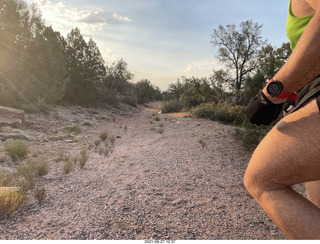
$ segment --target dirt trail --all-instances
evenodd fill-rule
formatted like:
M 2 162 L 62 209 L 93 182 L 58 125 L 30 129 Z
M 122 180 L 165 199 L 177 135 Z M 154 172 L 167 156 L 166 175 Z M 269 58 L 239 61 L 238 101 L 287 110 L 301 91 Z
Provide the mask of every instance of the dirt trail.
M 121 112 L 109 109 L 57 108 L 48 115 L 27 115 L 27 121 L 33 122 L 24 133 L 31 138 L 28 144 L 33 157 L 46 156 L 52 160 L 50 173 L 37 183 L 46 188 L 48 196 L 40 206 L 31 196 L 25 207 L 14 216 L 0 221 L 0 239 L 171 239 L 175 240 L 186 239 L 286 239 L 283 235 L 248 194 L 243 185 L 243 175 L 250 156 L 233 137 L 234 128 L 211 121 L 163 114 L 158 116 L 162 119 L 158 122 L 152 114 L 158 111 L 158 104 L 150 104 L 150 106 L 133 109 L 126 108 Z M 76 154 L 84 146 L 89 147 L 104 129 L 118 137 L 115 142 L 113 153 L 107 156 L 96 153 L 93 147 L 90 151 L 89 161 L 82 171 L 77 165 L 69 175 L 61 175 L 62 162 L 53 161 L 62 152 Z M 83 128 L 83 133 L 73 137 L 67 136 L 62 129 L 75 123 Z M 158 132 L 163 127 L 163 134 Z

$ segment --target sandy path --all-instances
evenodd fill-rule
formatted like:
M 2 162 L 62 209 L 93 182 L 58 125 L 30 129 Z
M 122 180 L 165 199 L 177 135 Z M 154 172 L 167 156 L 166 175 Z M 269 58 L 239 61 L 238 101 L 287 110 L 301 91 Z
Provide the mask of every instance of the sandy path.
M 0 239 L 171 239 L 175 240 L 186 239 L 286 239 L 248 194 L 244 187 L 242 178 L 250 156 L 232 136 L 234 128 L 211 121 L 165 115 L 160 115 L 162 121 L 156 122 L 153 115 L 153 107 L 141 110 L 135 109 L 134 113 L 124 115 L 102 111 L 82 114 L 78 110 L 70 113 L 84 121 L 90 121 L 79 139 L 72 143 L 66 139 L 52 140 L 60 135 L 61 128 L 70 120 L 64 118 L 61 111 L 45 123 L 40 117 L 31 117 L 39 126 L 37 135 L 42 140 L 29 142 L 36 156 L 44 152 L 55 156 L 61 151 L 74 152 L 94 141 L 102 130 L 107 130 L 120 137 L 116 140 L 113 153 L 108 156 L 103 156 L 91 150 L 89 161 L 82 171 L 77 167 L 68 175 L 61 175 L 61 162 L 52 162 L 51 172 L 38 182 L 47 189 L 48 195 L 41 205 L 31 198 L 24 208 L 13 217 L 0 221 Z M 150 130 L 154 126 L 158 129 L 162 122 L 164 130 L 163 134 Z M 198 140 L 202 138 L 205 143 L 204 148 Z M 50 125 L 56 127 L 51 129 Z

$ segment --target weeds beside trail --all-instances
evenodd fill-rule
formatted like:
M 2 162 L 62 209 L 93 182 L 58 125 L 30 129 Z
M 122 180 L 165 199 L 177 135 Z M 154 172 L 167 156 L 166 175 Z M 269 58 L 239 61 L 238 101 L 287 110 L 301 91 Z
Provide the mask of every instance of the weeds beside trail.
M 22 207 L 26 200 L 32 195 L 37 200 L 39 204 L 43 202 L 47 196 L 47 191 L 45 186 L 37 186 L 38 178 L 46 176 L 49 172 L 50 168 L 50 162 L 44 158 L 33 159 L 28 157 L 29 150 L 26 142 L 19 140 L 9 140 L 4 143 L 4 151 L 11 160 L 7 162 L 11 167 L 11 173 L 4 170 L 0 170 L 0 219 L 6 216 L 11 216 Z M 77 163 L 79 163 L 79 168 L 83 170 L 89 159 L 89 154 L 87 148 L 82 148 L 78 155 L 64 154 L 60 154 L 54 163 L 63 162 L 61 167 L 63 175 L 69 175 L 73 170 Z M 95 141 L 97 148 L 102 141 L 105 147 L 103 151 L 106 156 L 113 151 L 113 146 L 109 146 L 109 144 L 114 145 L 116 139 L 115 139 L 114 135 L 106 131 L 102 131 L 99 136 L 100 137 L 99 142 Z M 77 126 L 71 126 L 66 130 L 70 133 L 80 134 L 83 131 Z M 45 155 L 45 157 L 49 157 L 52 155 Z M 53 165 L 55 168 L 57 165 Z

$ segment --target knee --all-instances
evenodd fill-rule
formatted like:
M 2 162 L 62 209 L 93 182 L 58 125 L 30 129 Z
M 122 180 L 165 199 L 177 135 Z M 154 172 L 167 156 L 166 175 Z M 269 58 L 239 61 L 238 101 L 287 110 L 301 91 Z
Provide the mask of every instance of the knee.
M 246 172 L 244 176 L 244 184 L 249 193 L 257 200 L 259 201 L 264 193 L 266 193 L 270 191 L 281 189 L 288 187 L 286 184 L 282 184 L 278 181 L 274 180 L 275 178 L 271 173 L 265 170 L 259 170 L 253 167 L 251 168 L 249 167 Z
M 257 179 L 255 172 L 252 172 L 247 170 L 244 176 L 244 184 L 249 193 L 255 198 L 259 197 L 262 187 L 262 185 Z

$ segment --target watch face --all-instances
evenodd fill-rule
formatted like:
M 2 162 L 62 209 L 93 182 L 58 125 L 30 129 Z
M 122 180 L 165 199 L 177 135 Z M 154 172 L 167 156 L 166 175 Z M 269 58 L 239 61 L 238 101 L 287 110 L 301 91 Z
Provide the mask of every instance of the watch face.
M 267 92 L 272 96 L 277 96 L 281 93 L 282 87 L 280 82 L 274 81 L 276 82 L 272 82 L 268 85 L 267 90 Z

